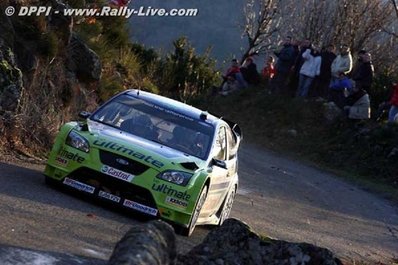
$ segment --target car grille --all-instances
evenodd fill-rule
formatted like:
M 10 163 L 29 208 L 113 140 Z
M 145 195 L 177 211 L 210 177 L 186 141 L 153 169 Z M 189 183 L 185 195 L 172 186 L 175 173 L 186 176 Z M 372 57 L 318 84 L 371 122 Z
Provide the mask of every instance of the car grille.
M 149 169 L 149 166 L 147 166 L 137 161 L 127 158 L 123 156 L 119 155 L 109 152 L 103 150 L 99 150 L 99 154 L 101 163 L 120 170 L 134 175 L 140 175 L 144 173 L 145 171 Z
M 78 169 L 71 173 L 68 177 L 73 179 L 95 187 L 113 194 L 122 198 L 134 201 L 145 205 L 153 208 L 157 208 L 154 200 L 152 195 L 149 190 L 125 181 L 120 180 L 115 178 L 91 169 L 82 167 Z

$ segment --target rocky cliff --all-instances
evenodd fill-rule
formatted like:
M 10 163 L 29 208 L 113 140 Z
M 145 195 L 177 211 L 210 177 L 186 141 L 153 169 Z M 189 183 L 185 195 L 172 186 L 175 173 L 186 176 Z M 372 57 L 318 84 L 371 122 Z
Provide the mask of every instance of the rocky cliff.
M 13 1 L 6 0 L 0 2 L 0 131 L 3 136 L 0 141 L 0 145 L 5 149 L 15 149 L 24 152 L 34 145 L 41 151 L 48 149 L 51 144 L 49 140 L 63 122 L 88 105 L 95 105 L 95 94 L 91 93 L 96 87 L 102 71 L 101 60 L 74 32 L 73 18 L 60 16 L 54 11 L 63 9 L 67 6 L 61 2 L 52 1 L 53 10 L 51 15 L 47 17 L 6 17 L 4 11 L 10 4 L 18 10 L 21 6 L 49 4 L 49 1 L 39 0 Z

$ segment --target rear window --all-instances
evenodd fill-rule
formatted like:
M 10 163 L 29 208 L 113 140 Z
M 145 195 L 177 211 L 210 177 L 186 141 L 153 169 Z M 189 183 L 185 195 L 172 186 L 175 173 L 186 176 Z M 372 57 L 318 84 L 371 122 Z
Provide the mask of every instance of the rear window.
M 211 146 L 215 128 L 211 125 L 200 120 L 197 120 L 169 109 L 168 109 L 125 94 L 119 96 L 108 102 L 91 116 L 92 120 L 117 128 L 127 133 L 135 135 L 151 141 L 157 142 L 161 144 L 202 159 L 206 159 Z

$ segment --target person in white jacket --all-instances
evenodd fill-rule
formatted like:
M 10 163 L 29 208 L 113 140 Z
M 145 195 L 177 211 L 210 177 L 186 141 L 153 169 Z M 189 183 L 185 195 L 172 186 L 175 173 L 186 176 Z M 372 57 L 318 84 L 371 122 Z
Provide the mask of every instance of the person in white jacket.
M 304 62 L 300 70 L 299 83 L 298 88 L 296 94 L 297 97 L 306 97 L 308 94 L 310 88 L 315 77 L 319 75 L 320 74 L 321 58 L 319 51 L 316 49 L 307 49 L 303 54 L 302 56 L 304 60 Z
M 331 84 L 337 79 L 339 78 L 341 74 L 347 75 L 351 72 L 353 63 L 352 58 L 352 56 L 350 52 L 350 48 L 346 45 L 342 45 L 340 49 L 340 53 L 334 60 L 331 66 Z

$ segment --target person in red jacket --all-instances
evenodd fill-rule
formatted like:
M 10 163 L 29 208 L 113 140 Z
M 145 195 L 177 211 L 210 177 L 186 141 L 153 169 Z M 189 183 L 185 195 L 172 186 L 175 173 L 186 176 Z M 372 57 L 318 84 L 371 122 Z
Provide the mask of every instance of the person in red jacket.
M 265 80 L 271 80 L 274 76 L 275 74 L 274 59 L 272 56 L 269 56 L 266 61 L 265 64 L 265 65 L 262 71 L 262 75 Z
M 398 85 L 395 81 L 392 86 L 393 89 L 393 93 L 389 103 L 391 104 L 390 111 L 389 109 L 388 121 L 392 123 L 394 122 L 398 122 L 398 115 L 397 117 L 398 111 Z

